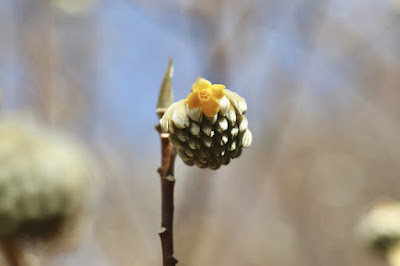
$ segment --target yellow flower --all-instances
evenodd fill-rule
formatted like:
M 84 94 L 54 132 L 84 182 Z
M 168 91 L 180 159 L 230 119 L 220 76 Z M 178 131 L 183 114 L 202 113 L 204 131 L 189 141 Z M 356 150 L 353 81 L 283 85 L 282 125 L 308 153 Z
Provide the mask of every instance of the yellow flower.
M 201 107 L 202 112 L 208 117 L 214 117 L 218 112 L 220 107 L 218 102 L 225 94 L 225 89 L 224 91 L 225 86 L 221 84 L 211 84 L 211 82 L 203 78 L 199 77 L 195 82 L 192 87 L 192 92 L 188 96 L 185 101 L 185 102 L 190 110 L 196 108 Z

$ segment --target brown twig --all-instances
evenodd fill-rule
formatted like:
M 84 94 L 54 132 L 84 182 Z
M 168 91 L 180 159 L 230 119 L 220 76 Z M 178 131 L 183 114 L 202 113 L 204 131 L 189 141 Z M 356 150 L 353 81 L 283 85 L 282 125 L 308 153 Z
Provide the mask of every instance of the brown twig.
M 0 242 L 1 247 L 3 251 L 5 259 L 8 262 L 9 266 L 24 266 L 23 253 L 21 249 L 17 243 L 12 239 L 6 238 L 8 239 L 2 239 Z
M 163 259 L 163 266 L 172 266 L 176 265 L 178 261 L 174 258 L 173 239 L 173 227 L 174 205 L 174 188 L 175 184 L 174 171 L 174 164 L 176 155 L 176 151 L 171 144 L 168 138 L 169 134 L 162 132 L 160 125 L 156 125 L 156 130 L 160 133 L 161 143 L 161 165 L 158 170 L 161 180 L 162 202 L 162 226 L 159 234 L 161 239 Z M 163 113 L 159 112 L 158 114 L 160 119 Z
M 176 265 L 178 261 L 174 258 L 173 241 L 173 226 L 174 204 L 174 188 L 175 184 L 174 171 L 174 164 L 176 155 L 176 151 L 173 147 L 169 140 L 169 134 L 163 132 L 159 123 L 156 127 L 161 139 L 161 165 L 158 169 L 158 174 L 159 172 L 161 180 L 162 202 L 162 226 L 159 234 L 161 239 L 163 259 L 163 266 L 172 266 Z M 163 82 L 162 82 L 156 109 L 157 114 L 160 120 L 167 109 L 173 102 L 173 90 L 172 86 L 173 66 L 172 58 L 170 58 L 168 67 L 164 76 Z

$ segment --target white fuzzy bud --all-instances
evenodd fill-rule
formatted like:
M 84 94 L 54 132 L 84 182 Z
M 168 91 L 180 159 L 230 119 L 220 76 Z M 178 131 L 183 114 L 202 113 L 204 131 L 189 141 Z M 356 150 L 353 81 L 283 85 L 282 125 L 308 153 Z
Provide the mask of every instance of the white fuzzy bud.
M 243 97 L 240 96 L 236 93 L 229 90 L 226 90 L 226 94 L 225 95 L 229 100 L 236 110 L 240 115 L 245 114 L 247 110 L 247 104 Z

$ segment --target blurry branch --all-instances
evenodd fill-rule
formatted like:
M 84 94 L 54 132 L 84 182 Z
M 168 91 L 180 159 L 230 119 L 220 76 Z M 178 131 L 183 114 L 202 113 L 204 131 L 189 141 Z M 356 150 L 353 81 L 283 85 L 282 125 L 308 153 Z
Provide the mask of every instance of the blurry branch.
M 257 11 L 256 6 L 237 0 L 227 2 L 218 0 L 207 0 L 201 2 L 191 1 L 185 2 L 181 4 L 181 8 L 188 18 L 194 31 L 200 30 L 203 36 L 201 40 L 209 52 L 209 56 L 206 59 L 207 77 L 213 80 L 217 80 L 227 82 L 231 65 L 232 58 L 236 61 L 242 60 L 249 51 L 248 46 L 252 39 L 248 37 L 251 21 L 251 16 Z M 230 20 L 229 25 L 225 25 L 223 18 L 227 12 L 234 14 L 233 18 Z
M 20 38 L 20 52 L 27 67 L 27 79 L 20 86 L 24 89 L 20 96 L 25 104 L 32 104 L 36 112 L 45 120 L 50 123 L 69 122 L 75 120 L 81 120 L 84 115 L 85 110 L 83 106 L 82 101 L 88 98 L 85 94 L 85 89 L 79 83 L 79 79 L 67 71 L 65 59 L 63 55 L 64 43 L 69 44 L 62 39 L 60 32 L 63 29 L 61 24 L 57 22 L 57 14 L 50 2 L 24 1 L 23 5 L 16 5 L 16 16 L 17 28 Z M 92 60 L 92 52 L 87 52 L 82 60 L 84 62 Z M 95 50 L 96 46 L 91 42 L 89 46 L 91 51 Z M 72 104 L 75 108 L 70 108 Z
M 3 239 L 0 241 L 0 245 L 3 251 L 5 260 L 7 261 L 9 266 L 24 266 L 25 264 L 23 257 L 23 253 L 21 249 L 17 243 L 12 239 L 10 238 L 5 238 L 7 239 Z
M 58 48 L 54 26 L 54 16 L 52 8 L 46 3 L 39 4 L 29 3 L 25 3 L 17 7 L 17 20 L 20 33 L 21 43 L 21 53 L 26 61 L 32 81 L 31 90 L 38 92 L 34 94 L 26 94 L 24 100 L 33 101 L 35 106 L 42 118 L 48 121 L 50 120 L 51 112 L 55 91 L 55 86 L 57 85 L 56 74 L 60 66 L 60 52 Z M 23 17 L 27 22 L 23 23 Z M 32 28 L 35 28 L 34 35 Z M 25 99 L 28 97 L 33 99 Z
M 159 234 L 161 239 L 163 259 L 163 266 L 174 266 L 178 261 L 174 258 L 173 241 L 173 226 L 174 204 L 174 188 L 175 184 L 174 171 L 174 165 L 176 154 L 176 152 L 169 140 L 169 133 L 163 133 L 159 124 L 157 124 L 156 129 L 160 135 L 161 141 L 161 165 L 158 169 L 158 173 L 160 174 L 162 195 L 162 226 Z M 164 77 L 157 106 L 156 112 L 160 120 L 168 106 L 173 103 L 172 84 L 173 66 L 171 58 L 169 64 L 169 65 Z

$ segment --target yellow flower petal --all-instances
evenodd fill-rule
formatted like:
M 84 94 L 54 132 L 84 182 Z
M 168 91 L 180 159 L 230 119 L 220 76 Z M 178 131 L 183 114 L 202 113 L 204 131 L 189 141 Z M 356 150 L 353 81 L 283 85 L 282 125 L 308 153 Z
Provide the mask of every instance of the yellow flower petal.
M 201 108 L 204 114 L 208 117 L 213 117 L 218 113 L 219 109 L 219 101 L 214 98 L 210 97 L 207 101 L 201 101 Z
M 209 88 L 212 85 L 211 82 L 201 77 L 199 77 L 195 82 L 192 87 L 192 91 L 194 92 L 201 91 L 201 90 Z
M 199 92 L 193 92 L 189 94 L 185 100 L 185 103 L 188 104 L 188 108 L 191 109 L 193 109 L 201 106 L 200 98 L 199 96 Z
M 224 91 L 225 85 L 219 84 L 213 84 L 210 89 L 211 89 L 212 95 L 217 99 L 221 99 L 225 94 L 225 89 Z

